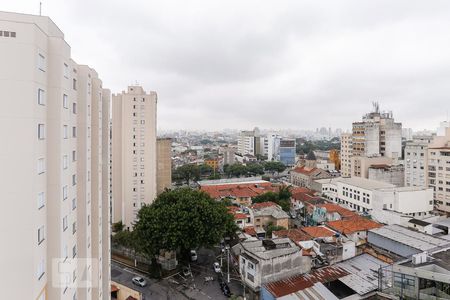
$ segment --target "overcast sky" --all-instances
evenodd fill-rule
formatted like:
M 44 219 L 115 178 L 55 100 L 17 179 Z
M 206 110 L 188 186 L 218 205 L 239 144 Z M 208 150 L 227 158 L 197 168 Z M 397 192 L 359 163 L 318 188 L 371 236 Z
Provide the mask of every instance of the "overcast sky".
M 227 128 L 250 129 L 254 127 L 308 129 L 324 126 L 347 128 L 372 108 L 371 101 L 379 101 L 382 110 L 392 110 L 397 121 L 415 129 L 436 128 L 450 109 L 450 1 L 375 0 L 371 1 L 323 1 L 204 0 L 200 1 L 75 0 L 43 0 L 43 15 L 48 15 L 60 27 L 72 49 L 74 61 L 89 65 L 97 70 L 104 83 L 113 92 L 119 92 L 137 81 L 147 90 L 155 90 L 158 94 L 158 129 L 218 129 Z M 38 14 L 39 0 L 1 0 L 0 10 Z

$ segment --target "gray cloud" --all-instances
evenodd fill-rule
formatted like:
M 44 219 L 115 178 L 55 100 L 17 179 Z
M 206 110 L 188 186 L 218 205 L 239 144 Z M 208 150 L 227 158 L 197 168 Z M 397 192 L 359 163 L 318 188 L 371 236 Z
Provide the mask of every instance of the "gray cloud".
M 350 124 L 370 109 L 371 101 L 380 100 L 383 109 L 394 111 L 394 116 L 406 126 L 418 129 L 435 128 L 450 107 L 450 17 L 450 2 L 446 1 L 303 1 L 127 1 L 50 0 L 44 2 L 44 13 L 52 18 L 65 33 L 76 61 L 88 64 L 96 68 L 106 85 L 118 93 L 137 80 L 146 90 L 155 90 L 159 93 L 158 122 L 161 129 L 193 128 L 202 129 L 240 128 L 288 128 L 299 129 L 325 126 L 349 128 Z M 25 0 L 6 2 L 3 9 L 28 13 L 33 13 Z

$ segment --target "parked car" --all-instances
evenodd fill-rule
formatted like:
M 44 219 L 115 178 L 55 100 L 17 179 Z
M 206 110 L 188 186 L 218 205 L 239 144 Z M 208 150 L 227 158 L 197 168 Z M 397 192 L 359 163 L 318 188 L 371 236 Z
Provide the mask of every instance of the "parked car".
M 190 253 L 190 258 L 192 262 L 193 262 L 197 261 L 198 257 L 196 251 L 197 250 L 191 250 Z
M 227 284 L 222 278 L 219 279 L 219 283 L 222 293 L 227 297 L 231 297 L 231 292 L 228 285 Z
M 185 277 L 187 277 L 191 275 L 191 270 L 190 272 L 189 268 L 185 267 L 183 267 L 182 271 L 182 275 Z
M 217 273 L 221 273 L 221 268 L 218 262 L 214 262 L 213 267 L 214 271 Z
M 137 276 L 132 278 L 132 283 L 141 287 L 145 287 L 147 284 L 146 280 L 143 278 L 139 276 Z

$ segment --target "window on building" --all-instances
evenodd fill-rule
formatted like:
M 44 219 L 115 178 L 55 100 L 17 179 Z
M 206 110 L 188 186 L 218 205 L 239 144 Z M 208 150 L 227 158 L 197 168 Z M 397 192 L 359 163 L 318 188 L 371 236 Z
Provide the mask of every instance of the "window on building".
M 62 220 L 63 230 L 63 232 L 67 230 L 66 229 L 68 228 L 68 217 L 66 216 L 64 216 Z
M 45 92 L 44 90 L 39 88 L 38 91 L 38 104 L 41 105 L 45 105 Z
M 76 223 L 75 221 L 72 225 L 72 233 L 75 234 L 77 229 L 75 228 L 77 228 Z
M 40 209 L 44 207 L 45 205 L 45 193 L 43 192 L 39 192 L 37 198 L 37 205 L 38 209 Z
M 41 140 L 45 139 L 45 125 L 43 124 L 38 124 L 38 139 Z
M 42 226 L 38 228 L 38 245 L 42 243 L 45 239 L 45 228 L 46 227 Z
M 38 69 L 44 72 L 45 72 L 46 68 L 46 60 L 44 56 L 45 55 L 43 55 L 39 53 L 38 56 Z
M 74 187 L 77 183 L 77 181 L 76 174 L 73 174 L 72 177 L 72 184 Z
M 44 158 L 40 158 L 39 157 L 38 162 L 37 168 L 38 174 L 42 174 L 45 173 L 45 160 Z
M 63 157 L 63 169 L 67 169 L 68 167 L 68 157 L 69 156 L 65 155 Z
M 44 275 L 45 273 L 45 260 L 43 259 L 39 262 L 37 270 L 37 277 L 39 281 Z
M 75 138 L 77 137 L 77 129 L 74 125 L 72 128 L 72 137 Z
M 63 108 L 67 109 L 69 105 L 68 102 L 68 96 L 65 94 L 63 94 Z
M 63 200 L 66 200 L 68 196 L 68 189 L 67 185 L 64 185 L 62 190 L 63 192 Z
M 72 110 L 73 114 L 76 114 L 77 112 L 77 103 L 74 102 L 72 105 Z
M 65 63 L 64 62 L 63 70 L 63 74 L 65 78 L 69 78 L 69 68 L 67 64 Z
M 72 84 L 73 88 L 73 90 L 77 90 L 77 81 L 74 77 Z
M 73 198 L 72 201 L 72 210 L 75 210 L 77 206 L 76 205 L 76 198 Z
M 77 159 L 76 155 L 76 151 L 74 149 L 72 152 L 72 160 L 74 163 Z
M 74 259 L 77 254 L 77 248 L 76 244 L 75 244 L 72 249 L 72 255 Z

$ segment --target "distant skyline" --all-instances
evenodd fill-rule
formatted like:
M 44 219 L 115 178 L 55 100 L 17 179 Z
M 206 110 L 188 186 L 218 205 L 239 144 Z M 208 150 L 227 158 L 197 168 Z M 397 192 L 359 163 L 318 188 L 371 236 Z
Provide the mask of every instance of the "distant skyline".
M 450 105 L 450 1 L 413 1 L 409 0 L 389 1 L 282 1 L 157 1 L 81 0 L 73 1 L 48 0 L 42 2 L 42 14 L 48 16 L 60 27 L 72 49 L 72 57 L 95 68 L 107 87 L 116 93 L 137 82 L 147 90 L 155 90 L 158 94 L 158 130 L 188 129 L 219 130 L 226 128 L 249 129 L 254 127 L 298 130 L 322 127 L 350 129 L 353 122 L 372 109 L 371 101 L 379 101 L 382 110 L 393 111 L 395 120 L 414 130 L 436 129 L 441 121 L 446 120 Z M 2 2 L 0 10 L 39 14 L 39 1 L 16 0 Z

